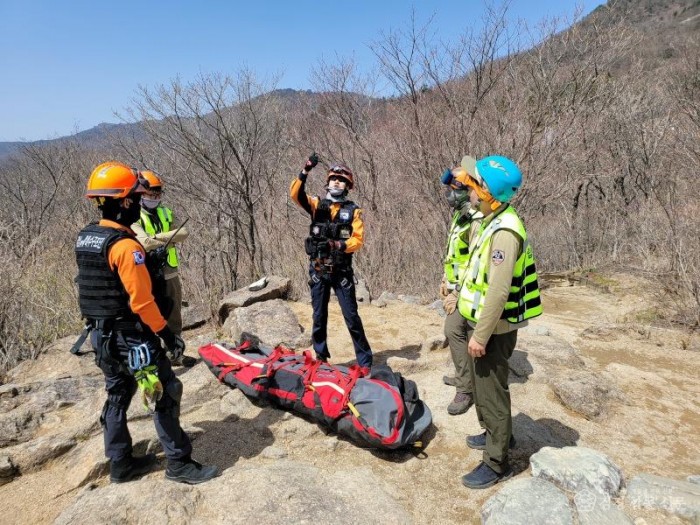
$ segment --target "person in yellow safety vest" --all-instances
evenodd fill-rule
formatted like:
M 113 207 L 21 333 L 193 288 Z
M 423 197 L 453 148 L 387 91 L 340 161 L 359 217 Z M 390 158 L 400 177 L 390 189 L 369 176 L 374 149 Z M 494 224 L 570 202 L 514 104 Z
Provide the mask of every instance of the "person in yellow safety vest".
M 467 445 L 471 448 L 483 450 L 483 460 L 474 470 L 462 477 L 463 484 L 469 488 L 482 489 L 509 478 L 514 474 L 508 463 L 508 451 L 516 444 L 513 437 L 510 395 L 507 382 L 509 373 L 508 361 L 514 350 L 517 339 L 517 330 L 527 325 L 528 320 L 542 314 L 542 309 L 533 252 L 523 223 L 509 202 L 520 188 L 522 175 L 517 165 L 510 159 L 500 156 L 490 156 L 474 162 L 465 156 L 462 167 L 471 175 L 468 181 L 471 202 L 485 216 L 470 243 L 469 256 L 460 279 L 458 305 L 459 312 L 468 322 L 468 353 L 472 359 L 471 374 L 476 412 L 484 433 L 467 437 Z
M 155 294 L 157 300 L 167 319 L 169 328 L 177 335 L 181 335 L 182 331 L 182 288 L 178 270 L 179 262 L 176 244 L 182 242 L 188 237 L 189 233 L 185 226 L 177 232 L 179 224 L 175 222 L 172 210 L 161 203 L 163 184 L 162 178 L 155 172 L 148 170 L 142 170 L 141 174 L 149 182 L 149 188 L 142 198 L 140 217 L 138 221 L 132 225 L 132 229 L 145 250 L 152 256 L 154 250 L 165 246 L 169 242 L 162 278 L 163 290 Z M 183 355 L 173 360 L 173 364 L 191 367 L 196 363 L 196 359 L 190 356 Z M 157 281 L 154 286 L 158 287 Z
M 461 165 L 444 172 L 440 181 L 447 185 L 447 200 L 454 211 L 449 231 L 444 264 L 444 272 L 440 289 L 440 293 L 446 315 L 444 327 L 444 333 L 448 341 L 455 370 L 455 377 L 447 376 L 443 377 L 444 383 L 455 387 L 456 391 L 454 399 L 447 407 L 447 411 L 451 416 L 466 413 L 473 403 L 473 391 L 470 370 L 471 359 L 467 352 L 467 320 L 457 311 L 457 293 L 456 288 L 459 284 L 461 272 L 468 258 L 470 240 L 474 230 L 477 229 L 482 216 L 481 212 L 472 207 L 469 197 L 470 189 L 468 185 L 469 174 Z

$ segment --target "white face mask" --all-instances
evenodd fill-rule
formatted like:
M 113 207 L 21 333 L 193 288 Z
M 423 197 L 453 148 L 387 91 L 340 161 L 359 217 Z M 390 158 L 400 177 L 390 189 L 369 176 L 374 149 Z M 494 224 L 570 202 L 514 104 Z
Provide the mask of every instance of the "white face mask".
M 161 200 L 160 198 L 152 198 L 142 197 L 141 202 L 141 206 L 148 209 L 155 209 L 159 204 Z
M 345 192 L 345 188 L 328 188 L 328 191 L 332 197 L 340 197 Z

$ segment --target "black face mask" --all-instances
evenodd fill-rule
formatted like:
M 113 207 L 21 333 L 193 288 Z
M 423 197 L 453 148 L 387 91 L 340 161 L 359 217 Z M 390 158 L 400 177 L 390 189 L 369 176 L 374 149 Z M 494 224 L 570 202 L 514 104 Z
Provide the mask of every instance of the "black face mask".
M 137 222 L 140 217 L 140 195 L 130 196 L 131 202 L 130 207 L 126 208 L 120 207 L 120 212 L 115 221 L 124 226 L 130 227 L 133 223 Z
M 447 199 L 449 204 L 452 208 L 457 209 L 461 208 L 463 205 L 469 201 L 469 193 L 464 190 L 459 190 L 449 189 L 447 192 Z

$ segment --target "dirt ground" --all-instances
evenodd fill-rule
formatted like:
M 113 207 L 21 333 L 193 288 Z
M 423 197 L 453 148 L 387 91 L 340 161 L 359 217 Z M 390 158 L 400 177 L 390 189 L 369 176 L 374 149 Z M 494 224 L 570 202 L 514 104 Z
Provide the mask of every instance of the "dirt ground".
M 626 480 L 644 472 L 681 480 L 692 474 L 700 474 L 700 384 L 697 371 L 700 367 L 700 344 L 698 334 L 674 328 L 661 328 L 637 319 L 656 299 L 648 292 L 654 288 L 637 278 L 615 275 L 607 283 L 608 292 L 592 286 L 571 286 L 565 281 L 544 291 L 544 314 L 520 334 L 516 351 L 533 367 L 528 375 L 512 378 L 511 387 L 515 435 L 518 443 L 511 460 L 518 476 L 529 476 L 529 457 L 543 446 L 586 446 L 606 454 L 622 469 Z M 328 447 L 329 436 L 313 430 L 299 442 L 285 433 L 284 422 L 270 426 L 272 443 L 285 451 L 288 460 L 308 462 L 323 470 L 336 471 L 362 465 L 382 480 L 383 488 L 410 513 L 415 523 L 478 523 L 481 505 L 502 486 L 474 492 L 462 487 L 460 477 L 478 464 L 482 453 L 466 448 L 464 437 L 480 432 L 474 409 L 461 416 L 448 416 L 445 410 L 455 391 L 442 384 L 441 377 L 452 370 L 448 348 L 421 353 L 422 342 L 442 333 L 443 320 L 435 311 L 422 306 L 393 301 L 386 306 L 360 305 L 360 312 L 378 364 L 394 356 L 415 362 L 402 373 L 417 382 L 421 395 L 433 412 L 435 429 L 422 453 L 369 451 L 340 440 L 336 446 Z M 611 403 L 606 415 L 591 421 L 563 406 L 547 383 L 546 345 L 567 344 L 575 348 L 589 370 L 606 378 L 622 392 L 622 399 Z M 4 510 L 0 523 L 49 523 L 76 498 L 77 490 L 62 491 L 62 468 L 50 467 L 39 472 L 22 476 L 0 489 Z M 331 303 L 329 325 L 329 343 L 332 364 L 353 363 L 353 348 L 336 301 Z M 621 499 L 617 502 L 637 523 L 682 523 L 660 512 L 627 508 Z M 311 330 L 310 303 L 289 303 L 304 329 Z M 201 462 L 216 461 L 223 452 L 215 446 L 198 447 Z M 183 417 L 184 424 L 196 426 L 205 415 L 194 410 Z M 255 455 L 238 451 L 235 458 L 242 464 L 263 461 Z M 186 332 L 188 342 L 192 345 L 194 334 Z M 107 483 L 103 476 L 97 484 Z

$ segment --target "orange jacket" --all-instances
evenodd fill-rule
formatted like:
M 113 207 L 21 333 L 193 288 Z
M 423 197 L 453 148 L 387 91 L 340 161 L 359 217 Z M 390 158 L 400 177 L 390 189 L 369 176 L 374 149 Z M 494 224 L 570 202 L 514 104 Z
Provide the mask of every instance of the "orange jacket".
M 290 197 L 313 218 L 315 212 L 320 201 L 319 197 L 308 196 L 305 191 L 305 176 L 303 180 L 298 177 L 292 181 L 290 188 Z M 358 208 L 354 211 L 352 225 L 353 231 L 351 237 L 344 241 L 344 253 L 353 253 L 360 249 L 364 243 L 364 226 L 361 215 L 362 210 Z M 341 207 L 341 203 L 332 203 L 330 207 L 331 218 L 335 218 L 338 212 Z
M 151 279 L 145 264 L 145 251 L 140 243 L 136 239 L 124 238 L 117 241 L 108 249 L 108 262 L 111 269 L 116 270 L 123 285 L 129 297 L 130 308 L 155 333 L 163 329 L 167 324 L 155 302 L 152 292 L 152 286 Z M 98 222 L 100 226 L 123 230 L 133 234 L 132 230 L 113 221 L 103 219 Z M 137 259 L 144 262 L 137 263 Z

